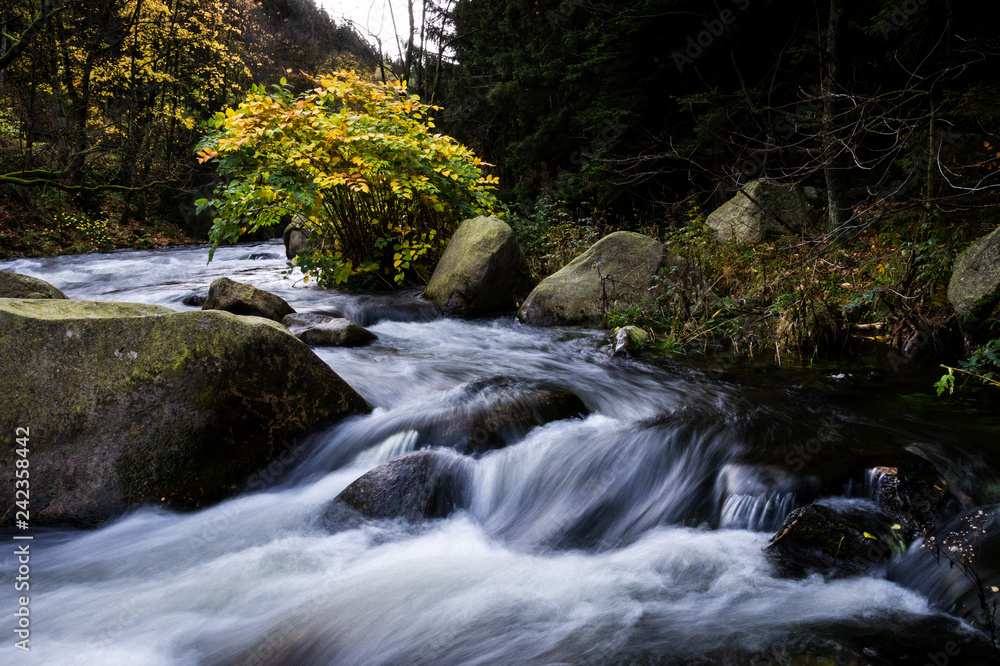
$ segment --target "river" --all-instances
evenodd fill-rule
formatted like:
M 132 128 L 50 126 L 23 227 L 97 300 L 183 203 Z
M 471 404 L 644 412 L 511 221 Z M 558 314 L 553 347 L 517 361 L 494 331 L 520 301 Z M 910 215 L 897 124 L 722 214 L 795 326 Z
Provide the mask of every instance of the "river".
M 816 499 L 846 497 L 862 503 L 871 492 L 868 468 L 914 454 L 932 463 L 978 504 L 997 501 L 1000 418 L 984 397 L 956 403 L 930 395 L 928 384 L 868 380 L 871 368 L 784 370 L 733 362 L 723 354 L 706 362 L 671 361 L 654 366 L 609 356 L 605 332 L 524 327 L 509 316 L 468 321 L 440 318 L 415 294 L 372 296 L 327 293 L 282 275 L 286 265 L 280 242 L 221 247 L 209 265 L 205 246 L 7 261 L 0 268 L 46 279 L 74 299 L 134 301 L 192 310 L 181 301 L 222 275 L 279 294 L 298 311 L 346 315 L 379 335 L 376 344 L 356 349 L 318 348 L 315 352 L 370 402 L 375 411 L 312 434 L 273 467 L 268 487 L 189 514 L 144 508 L 94 530 L 38 529 L 32 558 L 32 651 L 17 650 L 7 629 L 0 650 L 2 664 L 828 664 L 925 664 L 944 654 L 953 663 L 982 663 L 982 634 L 944 611 L 962 592 L 947 571 L 917 549 L 866 575 L 836 578 L 783 576 L 762 550 L 789 510 Z M 490 396 L 481 386 L 542 386 L 573 391 L 591 415 L 547 423 L 472 461 L 471 506 L 447 518 L 413 525 L 390 521 L 330 525 L 325 509 L 338 493 L 373 466 L 428 443 L 415 436 L 421 426 Z M 8 619 L 14 610 L 12 547 L 3 547 L 1 608 Z

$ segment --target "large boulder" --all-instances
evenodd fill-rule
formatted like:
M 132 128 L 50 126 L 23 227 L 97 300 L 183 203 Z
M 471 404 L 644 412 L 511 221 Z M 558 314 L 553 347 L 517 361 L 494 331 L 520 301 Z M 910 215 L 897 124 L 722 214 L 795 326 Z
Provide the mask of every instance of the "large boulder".
M 668 251 L 664 245 L 655 239 L 632 232 L 615 232 L 602 239 L 559 271 L 540 282 L 518 310 L 517 317 L 521 322 L 536 325 L 601 325 L 604 321 L 605 313 L 622 311 L 634 306 L 648 305 L 659 295 L 657 290 L 651 290 L 662 268 L 672 272 L 671 283 L 698 291 L 703 289 L 698 271 L 681 257 Z
M 1000 227 L 988 235 L 978 240 L 956 259 L 947 292 L 949 300 L 957 315 L 963 330 L 974 338 L 986 338 L 1000 335 Z
M 174 312 L 159 306 L 111 302 L 0 299 L 0 396 L 0 430 L 13 434 L 16 428 L 28 428 L 31 489 L 30 513 L 32 524 L 95 524 L 145 502 L 190 509 L 223 499 L 240 488 L 247 478 L 282 453 L 282 443 L 320 423 L 371 410 L 366 402 L 304 344 L 278 324 L 219 311 Z M 12 491 L 0 504 L 0 520 L 10 525 L 15 509 Z M 14 466 L 9 450 L 0 475 L 7 488 L 14 488 Z
M 766 236 L 795 234 L 807 223 L 811 210 L 805 194 L 796 185 L 777 183 L 764 180 L 756 180 L 742 187 L 735 196 L 712 213 L 707 220 L 707 225 L 713 229 L 720 240 L 728 242 L 733 241 L 752 243 L 761 242 Z
M 202 310 L 221 310 L 240 315 L 261 317 L 279 322 L 286 316 L 295 312 L 288 303 L 278 296 L 257 288 L 249 284 L 237 282 L 222 276 L 211 283 L 207 299 L 202 306 Z
M 377 336 L 365 328 L 361 327 L 342 317 L 335 317 L 318 314 L 296 313 L 285 316 L 281 322 L 297 337 L 308 344 L 319 346 L 353 347 L 365 345 L 377 340 Z
M 533 286 L 530 276 L 530 270 L 512 229 L 505 223 L 496 218 L 478 217 L 463 222 L 453 235 L 434 272 L 424 295 L 439 306 L 445 314 L 456 316 L 470 316 L 514 308 Z
M 366 518 L 375 519 L 391 519 L 400 518 L 410 521 L 445 517 L 454 511 L 467 505 L 469 466 L 468 462 L 456 456 L 437 452 L 421 451 L 381 464 L 355 481 L 337 496 L 327 516 L 336 516 L 343 506 L 350 507 Z
M 61 291 L 45 281 L 22 274 L 0 271 L 0 298 L 52 299 L 63 299 L 67 298 Z

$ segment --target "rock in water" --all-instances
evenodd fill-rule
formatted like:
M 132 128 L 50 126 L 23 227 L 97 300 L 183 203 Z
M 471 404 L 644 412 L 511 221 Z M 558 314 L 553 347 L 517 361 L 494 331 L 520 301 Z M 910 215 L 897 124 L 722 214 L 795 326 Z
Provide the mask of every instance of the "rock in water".
M 50 299 L 63 299 L 67 298 L 61 291 L 45 281 L 22 274 L 0 271 L 0 298 Z
M 867 571 L 903 550 L 905 545 L 891 516 L 885 514 L 872 502 L 865 500 L 840 500 L 832 505 L 814 503 L 792 511 L 764 549 L 788 574 L 799 575 L 815 572 L 831 575 L 853 574 Z
M 282 324 L 289 328 L 292 334 L 308 344 L 319 346 L 353 347 L 365 345 L 377 340 L 377 336 L 366 329 L 353 323 L 345 318 L 314 314 L 306 314 L 296 313 L 285 316 L 282 320 Z
M 746 185 L 731 199 L 714 211 L 707 219 L 706 224 L 715 231 L 719 240 L 754 243 L 762 241 L 767 235 L 786 235 L 798 232 L 807 222 L 811 210 L 805 195 L 797 186 L 761 180 L 756 180 Z
M 463 390 L 460 407 L 447 410 L 440 416 L 415 428 L 419 434 L 418 447 L 432 446 L 453 448 L 462 454 L 479 454 L 501 448 L 524 437 L 532 428 L 557 420 L 586 417 L 590 412 L 581 399 L 570 391 L 550 387 L 524 385 L 503 380 L 493 379 L 473 382 Z
M 19 426 L 30 430 L 31 518 L 33 524 L 95 524 L 146 502 L 188 509 L 220 500 L 239 489 L 248 477 L 280 454 L 282 443 L 319 423 L 370 410 L 366 402 L 304 344 L 277 323 L 215 311 L 174 312 L 159 306 L 106 302 L 0 299 L 0 343 L 5 351 L 0 357 L 0 429 L 13 434 Z M 3 520 L 9 525 L 15 512 L 13 493 L 8 493 L 0 507 Z M 4 464 L 2 481 L 14 489 L 14 464 Z
M 207 299 L 207 293 L 192 293 L 182 299 L 182 304 L 192 307 L 202 307 Z
M 650 336 L 648 332 L 637 326 L 630 325 L 621 328 L 615 331 L 613 342 L 613 354 L 618 355 L 633 354 L 638 352 L 649 342 Z
M 307 252 L 312 252 L 314 249 L 310 241 L 309 234 L 308 219 L 300 214 L 296 214 L 287 225 L 283 232 L 283 240 L 286 252 L 286 259 L 291 260 L 300 254 Z
M 949 300 L 958 316 L 958 320 L 964 332 L 974 338 L 984 340 L 1000 334 L 1000 227 L 977 241 L 956 259 L 947 292 Z
M 410 521 L 433 518 L 441 518 L 466 505 L 468 463 L 461 458 L 436 452 L 422 451 L 381 464 L 361 477 L 345 489 L 336 499 L 332 511 L 336 514 L 338 504 L 353 508 L 366 518 L 375 519 L 401 518 Z
M 662 268 L 673 272 L 665 282 L 702 294 L 704 290 L 698 271 L 682 258 L 666 250 L 665 246 L 655 239 L 632 232 L 615 232 L 602 239 L 562 269 L 544 280 L 531 292 L 517 313 L 518 319 L 524 323 L 546 326 L 555 325 L 601 325 L 606 312 L 619 312 L 634 306 L 649 305 L 658 295 L 650 290 Z
M 455 316 L 470 316 L 504 310 L 512 310 L 532 287 L 529 267 L 512 229 L 498 218 L 478 217 L 463 221 L 452 237 L 435 270 L 425 292 L 425 296 L 439 306 L 445 314 Z
M 249 284 L 236 282 L 228 278 L 223 277 L 215 280 L 211 283 L 208 296 L 202 307 L 203 310 L 222 310 L 239 315 L 263 317 L 280 323 L 284 317 L 295 312 L 288 303 L 278 296 L 259 289 Z

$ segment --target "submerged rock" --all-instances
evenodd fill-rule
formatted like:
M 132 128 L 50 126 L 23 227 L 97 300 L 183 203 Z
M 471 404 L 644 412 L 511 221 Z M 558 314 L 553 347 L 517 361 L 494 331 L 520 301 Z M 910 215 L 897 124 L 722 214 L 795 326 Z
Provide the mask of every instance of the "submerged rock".
M 331 512 L 336 513 L 339 505 L 350 507 L 368 519 L 388 519 L 401 518 L 408 521 L 446 517 L 456 510 L 467 506 L 469 463 L 458 457 L 437 452 L 421 451 L 379 465 L 355 481 L 336 497 Z
M 756 180 L 742 187 L 735 196 L 717 209 L 708 217 L 706 224 L 715 231 L 719 240 L 755 243 L 770 235 L 787 235 L 798 232 L 808 221 L 810 210 L 806 195 L 795 185 L 772 182 L 765 180 Z
M 45 281 L 29 276 L 0 270 L 0 298 L 49 299 L 68 299 L 61 291 Z
M 478 217 L 463 221 L 452 237 L 438 264 L 426 289 L 425 296 L 436 304 L 445 314 L 455 316 L 471 316 L 515 308 L 531 289 L 530 270 L 513 230 L 498 218 Z
M 518 310 L 517 318 L 524 323 L 544 326 L 559 325 L 601 325 L 607 312 L 620 312 L 636 306 L 647 306 L 654 302 L 661 291 L 668 283 L 679 291 L 687 290 L 695 297 L 703 296 L 705 292 L 698 269 L 670 251 L 658 240 L 632 232 L 615 232 L 602 239 L 562 269 L 538 284 Z M 667 278 L 656 285 L 662 269 L 668 273 Z
M 504 381 L 487 380 L 466 386 L 467 397 L 461 406 L 418 428 L 419 438 L 417 446 L 437 446 L 453 448 L 461 453 L 476 454 L 501 448 L 524 437 L 532 428 L 557 420 L 586 417 L 590 412 L 581 399 L 570 391 L 540 386 L 526 386 Z
M 297 337 L 308 344 L 319 346 L 353 347 L 365 345 L 377 340 L 377 336 L 366 329 L 353 323 L 346 318 L 315 314 L 305 314 L 296 313 L 285 316 L 281 322 Z
M 174 312 L 159 306 L 112 302 L 0 299 L 0 344 L 6 352 L 0 357 L 0 428 L 12 434 L 19 427 L 30 429 L 31 517 L 33 524 L 95 524 L 146 502 L 190 509 L 223 499 L 280 453 L 282 443 L 319 423 L 370 410 L 366 402 L 304 344 L 277 323 L 215 311 Z M 0 506 L 3 521 L 13 519 L 13 493 Z M 3 482 L 14 488 L 14 464 L 3 465 Z
M 872 502 L 865 500 L 842 500 L 828 504 L 814 503 L 792 511 L 764 549 L 784 571 L 793 575 L 804 575 L 811 572 L 819 572 L 827 575 L 852 574 L 864 572 L 888 560 L 893 554 L 902 552 L 904 544 L 898 525 Z
M 978 240 L 956 259 L 947 292 L 948 298 L 958 317 L 959 323 L 966 334 L 978 339 L 985 339 L 1000 334 L 1000 227 L 988 235 Z
M 211 283 L 207 299 L 202 306 L 202 310 L 222 310 L 239 315 L 261 317 L 279 322 L 286 316 L 295 312 L 288 303 L 278 296 L 257 288 L 249 284 L 236 282 L 228 278 L 223 277 L 215 280 Z

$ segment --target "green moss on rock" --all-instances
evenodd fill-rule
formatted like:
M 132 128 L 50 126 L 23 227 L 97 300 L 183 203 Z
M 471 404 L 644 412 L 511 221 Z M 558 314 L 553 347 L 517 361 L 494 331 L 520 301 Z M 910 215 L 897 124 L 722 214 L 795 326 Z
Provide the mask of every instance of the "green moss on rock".
M 240 315 L 261 317 L 279 322 L 286 316 L 295 312 L 288 303 L 278 296 L 257 288 L 249 284 L 237 282 L 222 276 L 211 283 L 208 296 L 202 307 L 203 310 L 221 310 Z
M 425 291 L 425 296 L 439 306 L 445 314 L 459 316 L 472 316 L 506 309 L 511 310 L 531 289 L 530 269 L 512 229 L 498 218 L 478 217 L 463 222 L 455 232 L 440 260 Z
M 95 524 L 142 503 L 153 502 L 180 508 L 191 508 L 222 499 L 237 490 L 248 476 L 277 456 L 282 442 L 323 421 L 370 410 L 366 403 L 303 343 L 278 324 L 217 311 L 177 313 L 159 306 L 78 301 L 29 301 L 0 299 L 0 340 L 6 352 L 0 359 L 0 430 L 12 433 L 17 426 L 31 428 L 32 519 L 38 523 Z M 13 487 L 13 465 L 4 465 L 4 482 Z M 13 515 L 10 496 L 0 510 L 5 521 Z
M 948 298 L 956 313 L 963 331 L 975 338 L 985 339 L 1000 333 L 1000 227 L 986 236 L 978 240 L 956 259 L 948 289 Z
M 64 299 L 68 298 L 61 291 L 45 281 L 22 274 L 0 271 L 0 298 L 50 299 Z
M 650 289 L 654 284 L 654 279 L 662 268 L 677 267 L 682 274 L 687 263 L 684 259 L 667 251 L 664 245 L 656 239 L 632 232 L 615 232 L 605 237 L 562 269 L 538 284 L 522 305 L 517 314 L 518 319 L 525 323 L 544 326 L 559 325 L 599 325 L 603 323 L 605 312 L 620 312 L 634 306 L 647 305 L 657 297 Z

